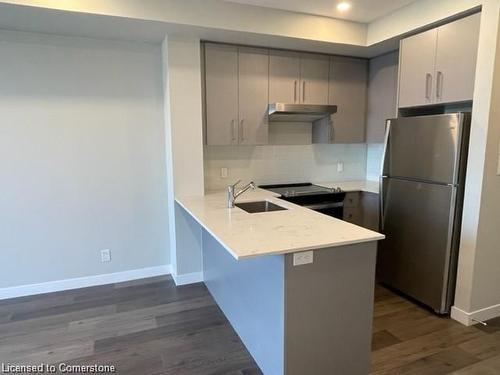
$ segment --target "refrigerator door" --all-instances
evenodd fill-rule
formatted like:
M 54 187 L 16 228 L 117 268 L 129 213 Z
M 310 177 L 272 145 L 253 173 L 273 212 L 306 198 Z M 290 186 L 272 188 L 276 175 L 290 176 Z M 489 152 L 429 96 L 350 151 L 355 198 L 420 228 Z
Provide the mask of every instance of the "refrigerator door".
M 460 155 L 460 147 L 464 121 L 464 113 L 455 113 L 450 114 L 401 118 L 389 120 L 390 131 L 387 149 L 386 161 L 383 173 L 387 176 L 450 184 L 456 184 L 458 180 L 458 170 Z
M 448 281 L 451 273 L 450 267 L 456 188 L 453 186 L 434 184 L 390 178 L 383 178 L 384 205 L 383 210 L 383 223 L 386 239 L 380 243 L 377 270 L 379 281 L 393 287 L 431 307 L 437 312 L 442 313 L 448 312 Z

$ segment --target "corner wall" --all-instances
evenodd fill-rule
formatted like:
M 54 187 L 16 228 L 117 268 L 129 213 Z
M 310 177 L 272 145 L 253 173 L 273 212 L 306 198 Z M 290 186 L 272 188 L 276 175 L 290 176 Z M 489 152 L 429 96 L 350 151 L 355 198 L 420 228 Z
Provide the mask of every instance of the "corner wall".
M 486 320 L 500 315 L 500 233 L 498 229 L 498 218 L 500 210 L 500 178 L 497 174 L 499 159 L 500 123 L 500 32 L 499 24 L 500 19 L 500 1 L 491 1 L 485 4 L 481 24 L 481 33 L 474 101 L 471 141 L 464 208 L 464 219 L 463 223 L 455 304 L 451 316 L 467 325 L 474 324 L 474 320 Z
M 167 191 L 169 206 L 170 247 L 172 263 L 172 274 L 177 285 L 202 281 L 201 228 L 194 219 L 175 203 L 175 196 L 204 195 L 202 113 L 201 63 L 200 46 L 200 40 L 196 38 L 166 37 L 162 46 L 163 63 L 164 111 L 167 168 L 169 185 Z

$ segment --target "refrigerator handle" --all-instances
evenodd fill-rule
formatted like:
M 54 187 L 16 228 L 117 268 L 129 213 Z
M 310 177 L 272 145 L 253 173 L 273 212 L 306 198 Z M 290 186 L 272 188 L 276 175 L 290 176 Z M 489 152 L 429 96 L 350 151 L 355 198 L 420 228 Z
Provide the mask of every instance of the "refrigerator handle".
M 379 182 L 379 197 L 380 209 L 379 207 L 380 215 L 380 230 L 384 230 L 385 218 L 385 209 L 384 194 L 385 196 L 384 187 L 384 180 L 387 176 L 385 174 L 385 168 L 387 161 L 387 150 L 388 148 L 391 124 L 390 120 L 386 120 L 386 129 L 384 139 L 384 144 L 383 149 L 380 175 Z

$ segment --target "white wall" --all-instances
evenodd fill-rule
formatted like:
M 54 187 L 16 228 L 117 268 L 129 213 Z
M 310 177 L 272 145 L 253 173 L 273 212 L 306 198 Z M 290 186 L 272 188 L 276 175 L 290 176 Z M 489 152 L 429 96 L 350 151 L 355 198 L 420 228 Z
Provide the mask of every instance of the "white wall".
M 162 46 L 164 75 L 163 80 L 165 96 L 165 113 L 166 157 L 169 173 L 169 186 L 168 193 L 171 241 L 172 274 L 177 284 L 183 284 L 189 282 L 201 281 L 201 228 L 194 219 L 174 202 L 175 196 L 204 195 L 203 162 L 202 101 L 200 41 L 196 38 L 166 37 Z
M 163 133 L 160 48 L 151 45 L 5 32 L 0 32 L 0 261 L 1 267 L 0 288 L 164 265 L 169 263 L 166 185 Z M 111 263 L 101 263 L 99 249 L 112 249 Z
M 499 174 L 500 164 L 500 27 L 499 29 L 497 39 L 495 68 L 491 100 L 492 104 L 489 116 L 489 126 L 487 138 L 484 178 L 481 203 L 480 226 L 478 234 L 478 250 L 475 262 L 476 273 L 475 271 L 471 299 L 471 308 L 475 310 L 494 305 L 500 305 L 500 239 L 498 219 L 500 214 L 500 178 Z M 498 306 L 497 311 L 500 316 L 500 306 Z
M 366 39 L 366 25 L 355 22 L 281 10 L 251 6 L 218 0 L 106 0 L 64 1 L 42 0 L 4 0 L 0 3 L 22 5 L 18 12 L 23 12 L 28 6 L 58 10 L 57 17 L 66 17 L 68 12 L 103 15 L 139 20 L 154 21 L 143 24 L 143 28 L 149 30 L 146 34 L 142 29 L 135 32 L 145 37 L 157 35 L 157 31 L 180 34 L 208 37 L 212 40 L 218 36 L 223 38 L 234 37 L 239 34 L 239 42 L 243 43 L 245 38 L 254 40 L 257 35 L 265 35 L 269 41 L 274 37 L 281 37 L 281 43 L 287 43 L 287 48 L 293 48 L 293 44 L 309 41 L 332 43 L 360 45 L 364 46 Z M 39 20 L 47 20 L 37 11 L 37 27 L 48 27 Z M 78 28 L 90 21 L 87 16 L 74 26 Z M 23 16 L 15 24 L 32 27 L 24 24 L 25 20 Z M 216 30 L 225 30 L 224 34 L 212 32 Z M 92 22 L 93 26 L 98 26 L 99 22 Z M 109 19 L 108 22 L 116 22 L 116 19 Z M 9 18 L 16 18 L 11 12 Z M 23 14 L 29 17 L 29 11 Z M 10 7 L 4 7 L 7 11 Z
M 371 45 L 409 33 L 413 33 L 417 30 L 432 24 L 469 11 L 474 8 L 489 2 L 494 2 L 497 0 L 417 0 L 407 6 L 401 8 L 385 16 L 375 20 L 368 25 L 366 45 Z
M 500 235 L 498 229 L 498 217 L 500 197 L 500 177 L 496 175 L 498 160 L 500 133 L 499 103 L 500 79 L 500 1 L 493 0 L 484 4 L 481 22 L 480 39 L 476 75 L 470 151 L 468 163 L 460 253 L 456 297 L 452 316 L 467 324 L 471 323 L 470 318 L 485 319 L 495 316 L 500 316 L 500 246 Z
M 239 179 L 246 181 L 252 180 L 259 184 L 302 182 L 343 181 L 365 180 L 366 145 L 362 144 L 344 145 L 336 145 L 318 144 L 316 145 L 273 145 L 252 147 L 248 146 L 209 146 L 205 148 L 205 186 L 207 190 L 217 190 L 222 189 Z M 223 166 L 229 169 L 229 178 L 220 178 L 220 170 Z M 342 173 L 337 172 L 337 163 L 340 161 L 344 163 L 344 169 Z

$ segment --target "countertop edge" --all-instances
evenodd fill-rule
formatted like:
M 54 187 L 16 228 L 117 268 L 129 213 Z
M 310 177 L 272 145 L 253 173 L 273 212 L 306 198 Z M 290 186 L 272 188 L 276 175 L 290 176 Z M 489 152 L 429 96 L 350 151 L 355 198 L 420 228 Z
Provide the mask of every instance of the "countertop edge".
M 338 241 L 334 243 L 327 243 L 320 245 L 303 246 L 295 248 L 283 249 L 261 253 L 246 255 L 238 255 L 221 239 L 211 230 L 209 226 L 198 217 L 182 202 L 182 198 L 176 196 L 175 202 L 181 206 L 196 222 L 212 236 L 231 254 L 234 259 L 239 260 L 255 258 L 260 256 L 277 255 L 283 255 L 291 253 L 313 250 L 332 248 L 351 245 L 359 243 L 363 243 L 377 241 L 385 239 L 385 235 L 372 231 L 374 236 L 361 239 L 357 239 L 341 241 Z

